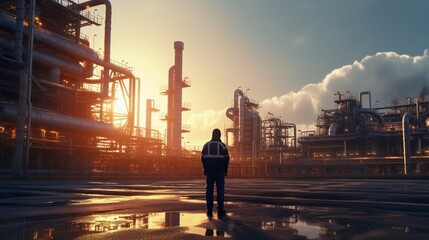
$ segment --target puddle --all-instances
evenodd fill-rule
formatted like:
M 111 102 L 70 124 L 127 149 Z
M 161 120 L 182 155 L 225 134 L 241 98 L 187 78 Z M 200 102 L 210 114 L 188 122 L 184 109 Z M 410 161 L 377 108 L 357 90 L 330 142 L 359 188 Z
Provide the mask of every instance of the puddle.
M 194 199 L 186 197 L 181 197 L 178 199 L 182 202 L 189 203 L 200 203 L 205 204 L 206 202 L 205 200 L 199 199 Z
M 125 201 L 136 200 L 160 200 L 173 199 L 177 199 L 178 195 L 166 194 L 147 195 L 125 196 L 108 195 L 94 194 L 80 194 L 80 196 L 85 196 L 90 198 L 79 200 L 71 200 L 68 205 L 77 205 L 98 204 L 102 204 L 117 203 Z
M 184 231 L 187 233 L 195 234 L 203 236 L 217 237 L 226 238 L 232 238 L 230 237 L 232 236 L 227 233 L 226 232 L 213 229 L 197 227 L 188 227 L 188 230 Z
M 302 236 L 304 236 L 309 239 L 314 239 L 319 238 L 321 234 L 323 229 L 320 226 L 308 223 L 305 221 L 301 220 L 297 214 L 294 214 L 289 217 L 283 219 L 279 221 L 263 222 L 262 225 L 262 229 L 271 228 L 281 227 L 282 228 L 289 227 L 296 230 L 296 234 Z M 295 209 L 297 208 L 287 207 L 290 209 Z
M 209 221 L 205 213 L 169 212 L 157 212 L 155 213 L 129 214 L 98 214 L 86 216 L 71 221 L 55 222 L 39 224 L 33 226 L 29 223 L 23 222 L 22 229 L 14 229 L 0 228 L 0 232 L 14 239 L 27 239 L 26 237 L 21 238 L 17 236 L 32 236 L 28 239 L 56 239 L 66 233 L 76 236 L 82 236 L 89 233 L 94 234 L 104 233 L 130 229 L 151 230 L 159 230 L 177 227 L 183 228 L 183 233 L 196 234 L 196 235 L 228 238 L 232 237 L 227 233 L 216 229 L 196 227 Z M 3 239 L 1 235 L 0 239 Z
M 280 220 L 263 221 L 261 224 L 261 230 L 270 230 L 283 229 L 290 228 L 295 230 L 295 235 L 303 236 L 309 239 L 319 239 L 327 233 L 329 229 L 320 226 L 316 224 L 312 224 L 300 219 L 298 215 L 294 214 L 288 218 L 278 219 Z
M 158 212 L 160 213 L 136 214 L 129 215 L 107 214 L 103 214 L 88 216 L 75 221 L 71 224 L 77 224 L 85 227 L 85 229 L 83 230 L 101 232 L 131 228 L 150 229 L 162 229 L 170 227 L 192 227 L 200 224 L 207 220 L 207 216 L 202 213 L 191 213 L 169 212 Z
M 309 224 L 303 221 L 299 221 L 296 223 L 295 223 L 288 225 L 292 228 L 297 230 L 297 235 L 299 235 L 307 237 L 309 239 L 315 239 L 320 237 L 322 230 L 322 229 L 320 226 L 314 225 Z
M 118 212 L 100 213 L 82 216 L 76 215 L 39 215 L 35 217 L 17 218 L 10 222 L 0 222 L 0 239 L 71 239 L 89 234 L 97 240 L 97 236 L 117 236 L 121 234 L 127 235 L 129 232 L 167 234 L 176 231 L 182 234 L 192 234 L 214 238 L 230 238 L 244 235 L 258 238 L 258 233 L 264 240 L 264 234 L 275 235 L 274 239 L 321 239 L 349 239 L 353 236 L 362 237 L 357 239 L 368 239 L 374 234 L 379 233 L 389 237 L 384 239 L 428 239 L 427 218 L 420 216 L 414 216 L 380 211 L 368 213 L 365 209 L 358 209 L 289 205 L 259 204 L 244 202 L 229 202 L 229 206 L 239 205 L 228 212 L 230 220 L 221 222 L 216 217 L 210 221 L 203 211 L 181 212 L 177 211 L 144 213 L 122 213 Z M 88 197 L 88 199 L 74 200 L 73 204 L 99 204 L 120 202 L 144 199 L 166 200 L 179 198 L 181 202 L 202 204 L 206 201 L 199 199 L 191 199 L 170 194 L 163 194 L 140 196 L 125 196 L 90 194 L 83 194 L 78 197 Z M 241 232 L 245 229 L 252 229 L 247 233 Z M 73 238 L 63 238 L 64 235 L 73 236 Z M 120 239 L 112 237 L 107 239 Z

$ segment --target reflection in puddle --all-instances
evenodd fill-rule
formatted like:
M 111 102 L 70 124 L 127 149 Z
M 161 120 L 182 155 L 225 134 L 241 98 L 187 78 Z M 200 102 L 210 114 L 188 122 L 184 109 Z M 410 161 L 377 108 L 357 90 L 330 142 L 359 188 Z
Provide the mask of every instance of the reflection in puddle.
M 137 214 L 128 215 L 106 214 L 95 215 L 82 218 L 73 223 L 86 227 L 82 230 L 101 232 L 115 230 L 132 228 L 155 229 L 161 229 L 171 227 L 191 227 L 203 223 L 208 218 L 202 213 L 191 213 L 169 212 L 161 212 L 159 213 Z
M 71 236 L 82 236 L 88 234 L 94 234 L 132 229 L 139 229 L 143 230 L 148 229 L 153 230 L 160 229 L 164 229 L 176 227 L 181 227 L 183 233 L 194 234 L 204 236 L 208 236 L 228 238 L 232 237 L 227 233 L 217 229 L 197 227 L 209 221 L 205 213 L 192 213 L 170 212 L 158 212 L 156 213 L 128 214 L 99 214 L 86 216 L 70 222 L 52 222 L 45 225 L 35 225 L 31 226 L 26 223 L 23 224 L 21 230 L 17 231 L 19 229 L 2 226 L 0 224 L 0 239 L 28 239 L 20 236 L 31 236 L 32 240 L 45 239 L 55 239 L 64 235 Z
M 315 239 L 320 237 L 322 232 L 324 232 L 323 228 L 317 225 L 313 225 L 306 222 L 300 219 L 297 214 L 294 214 L 290 216 L 291 217 L 280 219 L 281 220 L 263 221 L 260 227 L 264 230 L 269 230 L 281 228 L 291 228 L 296 230 L 296 235 L 304 236 L 308 238 L 309 239 Z
M 75 227 L 79 226 L 79 231 L 100 232 L 104 232 L 134 228 L 143 229 L 163 229 L 173 227 L 186 227 L 185 233 L 196 234 L 206 236 L 231 237 L 230 235 L 222 231 L 197 227 L 195 227 L 207 221 L 207 216 L 203 213 L 192 213 L 170 212 L 158 212 L 160 213 L 136 214 L 128 215 L 106 214 L 95 215 L 86 217 L 72 223 Z
M 248 219 L 237 214 L 232 218 L 226 221 L 218 221 L 218 219 L 208 220 L 204 212 L 163 212 L 130 214 L 112 213 L 88 215 L 71 221 L 63 221 L 65 219 L 53 218 L 28 219 L 23 219 L 23 222 L 14 222 L 20 227 L 14 227 L 4 224 L 0 224 L 0 239 L 64 239 L 63 235 L 76 237 L 91 234 L 99 235 L 99 233 L 118 234 L 114 231 L 134 229 L 128 232 L 140 231 L 147 233 L 146 229 L 151 230 L 159 230 L 160 234 L 172 228 L 180 227 L 180 233 L 192 234 L 220 238 L 229 238 L 245 229 L 254 228 L 269 234 L 282 234 L 282 238 L 286 236 L 293 240 L 299 235 L 298 239 L 351 239 L 350 236 L 358 236 L 380 231 L 385 235 L 396 236 L 400 233 L 404 236 L 415 236 L 411 234 L 429 234 L 425 224 L 423 229 L 413 228 L 405 222 L 401 224 L 394 224 L 390 222 L 391 217 L 385 215 L 373 216 L 374 221 L 369 221 L 364 214 L 360 217 L 355 211 L 354 219 L 350 219 L 349 215 L 341 216 L 340 212 L 336 212 L 335 217 L 323 215 L 306 214 L 295 210 L 301 207 L 265 205 L 261 205 L 263 209 L 275 214 L 270 218 L 260 213 L 254 214 Z M 284 211 L 283 214 L 273 210 L 272 208 L 287 208 L 295 211 Z M 401 239 L 429 239 L 429 238 L 410 238 Z M 258 231 L 250 231 L 252 235 Z M 312 213 L 317 212 L 317 209 L 313 209 Z M 399 239 L 394 237 L 384 239 Z
M 74 200 L 70 201 L 69 205 L 79 205 L 96 204 L 117 203 L 125 201 L 136 200 L 159 200 L 172 199 L 177 198 L 177 195 L 167 194 L 148 195 L 128 196 L 119 196 L 111 195 L 110 197 L 106 195 L 96 194 L 81 194 L 81 196 L 91 197 L 91 198 L 79 200 Z
M 313 225 L 307 224 L 309 223 L 299 221 L 299 222 L 292 224 L 290 224 L 290 227 L 296 229 L 297 231 L 297 235 L 301 235 L 306 237 L 310 239 L 314 239 L 319 237 L 322 230 L 323 229 L 319 226 Z
M 179 198 L 181 202 L 192 203 L 201 203 L 205 204 L 206 202 L 205 200 L 199 199 L 194 199 L 186 197 L 181 197 Z

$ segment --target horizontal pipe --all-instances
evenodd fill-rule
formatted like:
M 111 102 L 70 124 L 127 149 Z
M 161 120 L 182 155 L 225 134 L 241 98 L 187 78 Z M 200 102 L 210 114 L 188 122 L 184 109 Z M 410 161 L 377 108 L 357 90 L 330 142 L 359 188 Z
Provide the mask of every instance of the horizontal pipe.
M 88 60 L 100 66 L 106 67 L 111 70 L 125 75 L 131 78 L 134 76 L 131 71 L 125 68 L 120 67 L 116 65 L 104 60 L 99 58 L 97 54 L 91 49 L 85 46 L 78 44 L 45 29 L 38 27 L 35 32 L 35 37 L 36 41 L 40 41 L 52 47 L 59 52 L 64 53 L 77 58 L 82 61 Z M 15 32 L 15 21 L 13 17 L 6 13 L 0 11 L 0 29 L 2 29 L 11 32 Z
M 64 115 L 50 112 L 38 109 L 32 109 L 31 115 L 32 121 L 32 125 L 36 127 L 43 128 L 49 130 L 69 132 L 81 134 L 89 134 L 93 135 L 109 137 L 113 137 L 122 135 L 121 129 L 115 128 L 113 125 L 103 122 L 87 119 Z M 9 103 L 2 102 L 0 105 L 0 122 L 16 122 L 17 114 L 17 106 Z
M 93 65 L 86 62 L 83 68 L 81 65 L 70 60 L 68 61 L 64 59 L 54 55 L 46 53 L 36 49 L 33 49 L 33 61 L 40 65 L 52 68 L 60 68 L 64 74 L 66 73 L 80 77 L 91 77 L 93 73 Z M 0 46 L 6 49 L 14 49 L 14 41 L 6 37 L 0 36 Z

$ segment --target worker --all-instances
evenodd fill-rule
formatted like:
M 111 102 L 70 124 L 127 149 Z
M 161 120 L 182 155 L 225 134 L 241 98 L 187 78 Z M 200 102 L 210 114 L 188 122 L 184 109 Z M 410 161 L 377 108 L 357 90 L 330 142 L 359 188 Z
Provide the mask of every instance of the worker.
M 217 197 L 217 203 L 218 217 L 222 218 L 226 216 L 226 213 L 224 209 L 224 194 L 225 176 L 227 176 L 229 161 L 229 155 L 228 150 L 225 144 L 220 139 L 221 135 L 221 131 L 217 128 L 212 131 L 212 139 L 204 145 L 202 152 L 201 159 L 203 166 L 204 170 L 204 174 L 206 177 L 206 193 L 207 215 L 210 219 L 213 215 L 212 213 L 213 205 L 213 199 L 214 183 L 216 183 Z

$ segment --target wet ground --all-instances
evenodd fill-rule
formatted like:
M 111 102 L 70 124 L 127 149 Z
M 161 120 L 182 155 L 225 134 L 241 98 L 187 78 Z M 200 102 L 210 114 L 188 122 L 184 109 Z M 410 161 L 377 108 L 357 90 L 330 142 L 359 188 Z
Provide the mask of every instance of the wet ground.
M 226 197 L 228 217 L 219 219 L 215 213 L 213 219 L 208 219 L 205 214 L 204 189 L 204 179 L 195 180 L 129 180 L 75 181 L 34 180 L 18 181 L 6 180 L 0 181 L 0 239 L 76 239 L 80 240 L 111 239 L 238 239 L 383 239 L 429 239 L 429 180 L 294 180 L 262 179 L 227 179 Z

